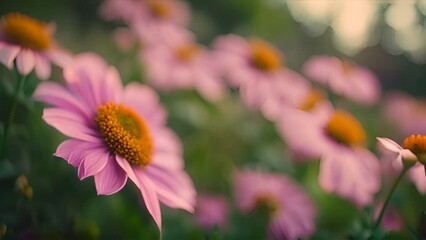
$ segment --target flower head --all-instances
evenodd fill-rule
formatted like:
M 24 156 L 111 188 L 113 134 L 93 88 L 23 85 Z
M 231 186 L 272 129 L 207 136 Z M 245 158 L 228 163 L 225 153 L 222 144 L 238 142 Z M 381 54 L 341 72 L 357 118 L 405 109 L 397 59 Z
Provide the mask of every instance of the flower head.
M 296 101 L 294 98 L 298 99 L 309 86 L 303 77 L 291 70 L 284 67 L 284 61 L 283 54 L 271 44 L 263 40 L 256 38 L 250 38 L 246 39 L 242 37 L 234 35 L 220 36 L 215 40 L 213 44 L 215 56 L 222 70 L 225 77 L 231 86 L 240 88 L 241 96 L 246 105 L 252 108 L 259 108 L 265 104 L 269 104 L 265 109 L 265 115 L 269 118 L 273 119 L 277 115 L 276 110 L 282 103 Z
M 264 210 L 268 212 L 270 217 L 269 222 L 268 231 L 271 237 L 275 239 L 294 239 L 308 237 L 314 232 L 315 228 L 314 221 L 316 213 L 314 205 L 308 196 L 297 184 L 287 177 L 279 175 L 262 173 L 260 172 L 243 171 L 235 173 L 235 194 L 237 207 L 245 213 L 249 213 L 256 209 Z
M 225 198 L 221 196 L 207 194 L 197 195 L 196 218 L 197 222 L 202 228 L 207 229 L 211 229 L 216 226 L 223 228 L 225 227 L 228 221 L 227 216 L 228 218 L 228 204 Z
M 169 91 L 173 90 L 195 88 L 202 96 L 211 101 L 216 101 L 222 98 L 225 91 L 225 87 L 221 78 L 220 73 L 213 60 L 211 53 L 204 47 L 194 41 L 194 37 L 192 33 L 182 28 L 175 28 L 174 33 L 178 36 L 168 43 L 149 46 L 141 51 L 141 58 L 146 67 L 149 82 L 155 87 L 164 91 Z
M 71 138 L 60 144 L 54 155 L 64 159 L 73 166 L 78 168 L 78 175 L 80 179 L 94 176 L 96 190 L 98 194 L 105 195 L 113 194 L 122 189 L 129 177 L 140 190 L 148 210 L 161 230 L 161 217 L 159 201 L 173 208 L 181 208 L 192 212 L 195 202 L 195 192 L 191 179 L 184 171 L 180 141 L 172 131 L 165 126 L 166 113 L 159 103 L 158 95 L 148 87 L 137 83 L 132 83 L 123 88 L 118 73 L 115 68 L 108 66 L 103 59 L 94 54 L 87 53 L 76 56 L 74 62 L 64 69 L 65 86 L 50 82 L 42 83 L 35 91 L 34 98 L 54 106 L 44 110 L 43 119 L 62 133 Z
M 325 191 L 335 193 L 349 200 L 359 207 L 362 207 L 372 202 L 375 194 L 380 188 L 380 172 L 378 159 L 369 151 L 364 146 L 366 138 L 366 134 L 360 122 L 351 113 L 341 110 L 335 110 L 332 108 L 323 108 L 320 115 L 294 109 L 290 109 L 286 111 L 285 117 L 278 122 L 279 130 L 285 141 L 289 146 L 298 156 L 307 159 L 320 159 L 319 184 Z
M 50 61 L 61 67 L 71 59 L 70 55 L 63 50 L 59 49 L 52 38 L 52 27 L 45 24 L 31 17 L 23 15 L 19 13 L 9 13 L 1 18 L 0 25 L 0 62 L 10 69 L 13 67 L 13 63 L 15 59 L 17 68 L 20 74 L 25 75 L 29 74 L 34 68 L 37 75 L 40 79 L 46 79 L 50 77 L 51 71 Z
M 380 88 L 379 81 L 373 73 L 364 67 L 358 66 L 348 60 L 342 60 L 335 57 L 327 56 L 314 56 L 304 64 L 304 73 L 310 78 L 322 84 L 326 85 L 337 94 L 345 97 L 351 100 L 365 104 L 374 104 L 378 99 L 380 95 Z

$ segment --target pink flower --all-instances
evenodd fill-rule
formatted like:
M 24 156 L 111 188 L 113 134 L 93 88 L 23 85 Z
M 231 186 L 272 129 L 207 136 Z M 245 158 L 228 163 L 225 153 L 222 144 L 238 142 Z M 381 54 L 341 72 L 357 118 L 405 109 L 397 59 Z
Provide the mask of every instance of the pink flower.
M 155 87 L 164 91 L 170 91 L 180 89 L 184 89 L 195 88 L 202 96 L 211 101 L 216 101 L 222 98 L 225 88 L 219 73 L 209 52 L 202 46 L 194 42 L 194 37 L 191 32 L 187 31 L 186 29 L 180 28 L 180 33 L 168 44 L 159 44 L 145 48 L 141 52 L 141 58 L 146 67 L 149 83 Z
M 384 106 L 384 113 L 387 118 L 401 131 L 404 136 L 407 136 L 413 134 L 426 134 L 426 126 L 424 123 L 426 120 L 426 99 L 418 98 L 414 98 L 414 97 L 402 92 L 392 92 L 386 95 Z
M 50 63 L 52 62 L 58 66 L 63 67 L 67 62 L 71 60 L 71 56 L 63 50 L 59 48 L 52 38 L 54 25 L 49 26 L 33 18 L 17 13 L 10 13 L 2 17 L 0 24 L 0 62 L 10 69 L 12 69 L 16 59 L 16 67 L 21 75 L 28 75 L 34 68 L 38 78 L 44 80 L 50 77 L 51 73 L 51 67 Z
M 420 163 L 424 161 L 426 150 L 426 136 L 412 135 L 404 140 L 404 148 L 402 147 L 394 141 L 388 138 L 376 138 L 382 147 L 380 148 L 383 154 L 388 157 L 384 158 L 385 163 L 391 165 L 394 170 L 399 173 L 402 169 L 405 162 L 411 165 L 415 165 L 409 169 L 407 173 L 407 177 L 413 182 L 414 182 L 419 192 L 426 193 L 426 176 L 424 166 Z M 393 153 L 395 155 L 391 158 L 389 153 Z
M 189 7 L 185 2 L 178 0 L 105 0 L 100 9 L 102 17 L 108 20 L 118 20 L 126 22 L 128 24 L 139 21 L 152 23 L 153 24 L 176 24 L 182 26 L 187 26 L 190 20 L 190 11 Z
M 239 36 L 233 35 L 226 36 L 218 37 L 213 44 L 216 60 L 220 65 L 224 74 L 231 86 L 240 88 L 240 93 L 242 98 L 246 105 L 252 108 L 258 108 L 268 101 L 271 106 L 266 107 L 268 112 L 266 116 L 274 119 L 276 106 L 284 102 L 298 101 L 292 98 L 300 98 L 303 92 L 309 87 L 302 76 L 289 69 L 283 67 L 284 60 L 281 52 L 272 45 L 262 40 L 255 38 L 245 39 Z
M 221 196 L 215 195 L 203 194 L 197 196 L 196 219 L 198 224 L 203 228 L 208 230 L 213 228 L 216 226 L 223 228 L 225 227 L 228 221 L 228 204 L 225 198 Z
M 279 131 L 287 145 L 300 156 L 310 159 L 320 159 L 319 182 L 320 187 L 326 191 L 338 194 L 343 197 L 352 202 L 359 207 L 362 207 L 372 203 L 374 196 L 380 188 L 380 170 L 378 160 L 374 155 L 363 146 L 366 139 L 366 135 L 362 126 L 356 118 L 349 113 L 341 110 L 328 109 L 324 108 L 320 114 L 314 114 L 307 112 L 294 109 L 288 109 L 286 115 L 278 123 Z
M 243 171 L 235 174 L 234 182 L 235 184 L 235 195 L 237 207 L 244 212 L 248 214 L 254 210 L 260 208 L 269 212 L 271 218 L 269 223 L 268 230 L 270 236 L 275 239 L 295 239 L 309 237 L 315 230 L 315 207 L 306 193 L 294 182 L 291 179 L 281 175 L 261 173 L 262 172 Z
M 166 120 L 166 112 L 159 103 L 159 96 L 149 88 L 138 83 L 131 83 L 123 88 L 120 78 L 116 69 L 107 65 L 105 61 L 98 55 L 87 53 L 76 56 L 75 61 L 64 69 L 65 86 L 51 82 L 42 83 L 35 91 L 34 98 L 54 106 L 44 110 L 43 119 L 49 124 L 65 135 L 71 138 L 60 144 L 54 155 L 63 158 L 71 165 L 78 168 L 78 175 L 81 180 L 94 175 L 96 191 L 100 195 L 111 195 L 121 190 L 129 177 L 140 190 L 148 210 L 161 230 L 161 217 L 159 201 L 173 208 L 181 208 L 193 213 L 195 201 L 195 190 L 190 178 L 183 169 L 182 148 L 181 144 L 175 133 L 165 126 Z
M 305 63 L 303 72 L 310 78 L 328 87 L 337 94 L 345 97 L 351 100 L 365 104 L 373 104 L 380 98 L 380 85 L 378 80 L 372 72 L 364 67 L 358 66 L 347 60 L 341 60 L 335 57 L 327 56 L 314 56 Z

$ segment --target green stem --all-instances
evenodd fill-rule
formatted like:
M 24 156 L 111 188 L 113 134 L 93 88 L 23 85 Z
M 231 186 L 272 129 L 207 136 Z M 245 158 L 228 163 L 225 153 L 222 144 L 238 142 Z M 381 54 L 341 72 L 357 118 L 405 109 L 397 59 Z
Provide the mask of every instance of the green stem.
M 14 117 L 17 106 L 19 95 L 21 91 L 21 89 L 25 81 L 26 77 L 27 76 L 19 76 L 18 79 L 14 93 L 10 110 L 8 118 L 4 126 L 4 132 L 1 140 L 0 149 L 0 161 L 3 160 L 5 152 L 6 145 L 10 127 L 14 121 Z
M 404 167 L 392 186 L 388 194 L 386 199 L 380 212 L 380 214 L 377 220 L 374 225 L 373 230 L 374 230 L 380 225 L 384 215 L 386 209 L 388 204 L 389 204 L 391 197 L 393 194 L 397 186 L 405 174 L 410 168 L 411 167 Z

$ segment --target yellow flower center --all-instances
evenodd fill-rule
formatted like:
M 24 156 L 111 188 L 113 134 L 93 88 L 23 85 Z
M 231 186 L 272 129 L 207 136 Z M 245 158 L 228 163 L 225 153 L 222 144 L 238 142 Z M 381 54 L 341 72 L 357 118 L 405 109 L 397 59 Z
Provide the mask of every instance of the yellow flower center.
M 279 210 L 280 206 L 281 206 L 279 200 L 274 197 L 268 194 L 260 194 L 256 197 L 255 208 L 255 209 L 263 213 L 265 213 L 269 216 L 272 216 Z
M 405 149 L 409 149 L 412 152 L 417 156 L 422 155 L 426 155 L 426 136 L 418 135 L 411 135 L 405 139 L 403 144 Z
M 299 107 L 300 110 L 307 111 L 307 112 L 312 110 L 316 105 L 318 103 L 324 100 L 325 99 L 324 94 L 320 91 L 315 89 L 311 89 L 307 95 L 303 102 Z
M 153 15 L 159 18 L 164 18 L 170 15 L 170 8 L 165 1 L 154 0 L 153 1 L 149 1 L 148 5 L 150 10 Z
M 361 124 L 354 116 L 347 112 L 340 110 L 336 110 L 331 117 L 329 121 L 326 126 L 326 130 L 327 134 L 337 141 L 343 144 L 350 146 L 355 146 L 364 144 L 366 140 L 366 134 L 364 129 Z
M 185 62 L 191 61 L 195 57 L 197 56 L 200 50 L 200 48 L 198 45 L 194 44 L 184 44 L 186 45 L 182 45 L 177 48 L 176 48 L 175 52 L 176 56 L 180 61 Z
M 276 48 L 270 44 L 264 41 L 257 39 L 249 39 L 249 43 L 251 50 L 252 58 L 251 60 L 254 66 L 260 70 L 265 71 L 272 71 L 276 70 L 280 68 L 282 64 L 282 60 L 280 52 Z
M 9 13 L 2 18 L 0 25 L 0 30 L 4 35 L 5 39 L 11 43 L 19 45 L 23 47 L 30 48 L 34 50 L 44 50 L 48 49 L 51 45 L 51 40 L 50 36 L 47 31 L 45 24 L 33 18 L 17 13 Z
M 96 121 L 98 125 L 98 128 L 102 135 L 105 142 L 111 151 L 125 158 L 129 163 L 144 166 L 151 162 L 151 158 L 153 153 L 153 142 L 148 127 L 142 118 L 132 110 L 122 105 L 118 105 L 114 103 L 108 103 L 98 107 Z

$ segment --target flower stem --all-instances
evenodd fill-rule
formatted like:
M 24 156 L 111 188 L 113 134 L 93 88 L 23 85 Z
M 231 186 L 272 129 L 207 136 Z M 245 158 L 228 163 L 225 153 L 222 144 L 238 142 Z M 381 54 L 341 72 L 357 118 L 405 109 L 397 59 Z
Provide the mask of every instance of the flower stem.
M 397 186 L 403 177 L 410 168 L 411 167 L 405 167 L 405 165 L 403 169 L 395 181 L 390 190 L 388 194 L 381 210 L 378 218 L 373 227 L 373 230 L 375 230 L 380 224 L 383 218 L 384 214 L 384 213 Z
M 23 76 L 19 75 L 15 90 L 13 96 L 12 103 L 9 114 L 8 118 L 4 126 L 4 130 L 0 145 L 0 161 L 3 160 L 5 152 L 6 145 L 10 127 L 12 125 L 14 118 L 15 113 L 17 106 L 18 100 L 21 90 L 27 76 Z

